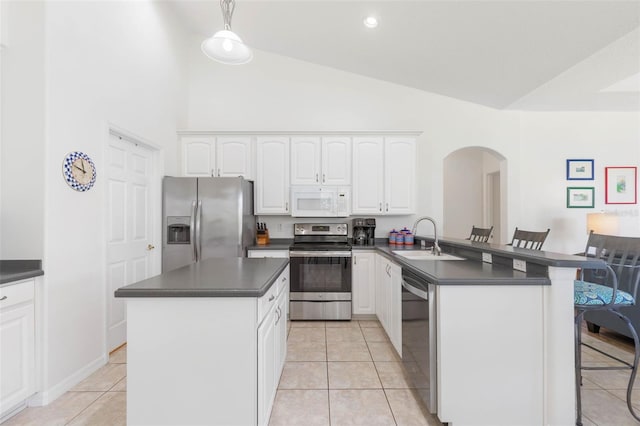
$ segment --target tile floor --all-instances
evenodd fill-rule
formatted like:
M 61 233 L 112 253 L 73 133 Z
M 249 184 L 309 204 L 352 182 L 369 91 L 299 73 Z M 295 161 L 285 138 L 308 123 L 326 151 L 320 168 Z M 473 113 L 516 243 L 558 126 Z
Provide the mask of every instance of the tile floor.
M 440 423 L 421 406 L 409 386 L 401 362 L 377 321 L 353 321 L 349 322 L 293 322 L 289 324 L 288 354 L 269 425 L 439 425 Z M 126 346 L 112 353 L 107 364 L 49 405 L 44 407 L 29 407 L 7 421 L 2 426 L 31 425 L 98 425 L 113 426 L 126 424 Z M 624 371 L 584 371 L 583 382 L 584 426 L 610 426 L 638 425 L 629 413 L 625 401 L 628 373 Z M 584 341 L 626 360 L 632 359 L 633 345 L 630 340 L 605 331 L 597 336 L 584 331 Z M 615 365 L 612 361 L 590 349 L 584 347 L 583 358 L 585 365 Z M 636 380 L 637 392 L 633 396 L 633 404 L 640 412 L 640 377 Z

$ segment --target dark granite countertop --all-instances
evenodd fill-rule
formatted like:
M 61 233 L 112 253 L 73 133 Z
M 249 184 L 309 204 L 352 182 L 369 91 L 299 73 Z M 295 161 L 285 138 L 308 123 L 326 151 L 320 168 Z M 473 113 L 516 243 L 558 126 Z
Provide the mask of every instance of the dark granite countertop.
M 269 244 L 263 245 L 252 245 L 246 248 L 249 250 L 289 250 L 290 246 L 293 242 L 293 239 L 271 239 Z
M 17 281 L 44 275 L 44 271 L 42 269 L 42 264 L 41 260 L 0 260 L 0 285 L 10 285 Z
M 266 258 L 212 258 L 167 272 L 159 275 L 118 289 L 115 293 L 115 297 L 260 297 L 266 293 L 288 264 L 288 259 Z

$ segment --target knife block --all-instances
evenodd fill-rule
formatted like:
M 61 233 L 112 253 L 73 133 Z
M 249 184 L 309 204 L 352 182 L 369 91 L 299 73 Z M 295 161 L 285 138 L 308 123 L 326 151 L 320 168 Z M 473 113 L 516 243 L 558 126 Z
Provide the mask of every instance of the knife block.
M 257 244 L 260 245 L 265 245 L 269 244 L 269 233 L 268 228 L 267 230 L 263 230 L 257 231 L 256 238 Z

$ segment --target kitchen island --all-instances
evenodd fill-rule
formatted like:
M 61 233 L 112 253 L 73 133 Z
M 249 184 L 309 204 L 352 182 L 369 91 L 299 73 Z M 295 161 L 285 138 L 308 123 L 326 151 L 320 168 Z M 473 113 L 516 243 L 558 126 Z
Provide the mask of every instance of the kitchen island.
M 114 296 L 127 298 L 127 425 L 251 425 L 267 423 L 286 354 L 286 317 L 288 306 L 288 259 L 215 258 L 201 261 L 119 289 Z

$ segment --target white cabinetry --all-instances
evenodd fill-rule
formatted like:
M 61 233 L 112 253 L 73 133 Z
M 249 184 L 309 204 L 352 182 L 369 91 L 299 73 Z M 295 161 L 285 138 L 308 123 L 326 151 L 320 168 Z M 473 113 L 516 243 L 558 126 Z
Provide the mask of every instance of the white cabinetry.
M 290 214 L 289 203 L 289 191 L 290 187 L 289 178 L 289 172 L 290 168 L 289 161 L 289 137 L 258 137 L 256 148 L 257 153 L 256 160 L 255 207 L 255 214 Z
M 376 292 L 375 296 L 376 314 L 398 354 L 401 355 L 401 346 L 402 332 L 401 313 L 402 309 L 401 302 L 401 286 L 402 274 L 401 267 L 380 255 L 376 255 Z
M 289 250 L 277 250 L 257 249 L 248 250 L 247 258 L 289 258 Z
M 351 137 L 329 136 L 325 137 L 311 136 L 300 136 L 291 138 L 291 184 L 298 185 L 316 185 L 320 184 L 333 185 L 351 185 L 351 157 L 352 151 L 350 143 Z
M 242 176 L 247 179 L 253 179 L 252 157 L 253 159 L 251 136 L 219 136 L 204 135 L 200 136 L 181 136 L 182 160 L 182 175 L 190 177 L 203 176 L 231 177 Z
M 289 267 L 281 274 L 272 287 L 258 302 L 259 307 L 263 306 L 262 312 L 266 313 L 258 329 L 258 425 L 264 425 L 268 423 L 278 384 L 286 356 L 286 319 L 288 300 L 288 285 Z
M 352 214 L 373 214 L 377 215 L 408 214 L 414 213 L 415 184 L 415 137 L 390 137 L 373 136 L 369 137 L 353 137 L 353 167 Z
M 354 251 L 352 259 L 352 278 L 353 314 L 376 314 L 376 290 L 375 285 L 376 281 L 375 252 L 370 252 Z
M 0 288 L 0 419 L 26 401 L 35 391 L 35 340 L 34 317 L 34 294 L 35 280 L 31 279 Z

